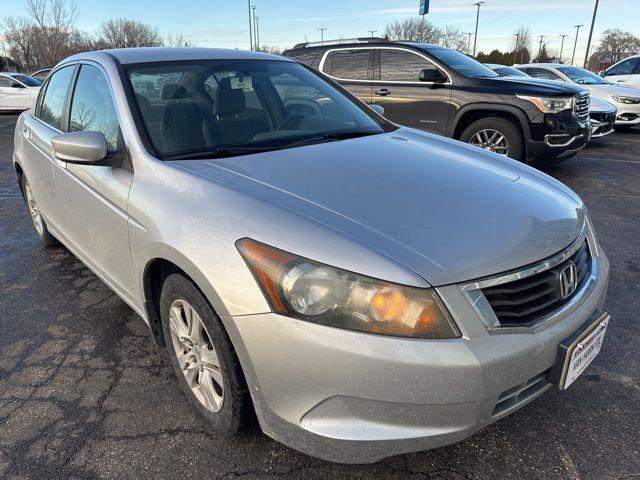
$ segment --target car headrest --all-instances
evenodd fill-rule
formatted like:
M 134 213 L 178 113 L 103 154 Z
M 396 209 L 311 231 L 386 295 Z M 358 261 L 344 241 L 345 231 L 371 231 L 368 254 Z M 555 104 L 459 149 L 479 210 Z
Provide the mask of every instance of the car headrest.
M 225 116 L 234 115 L 243 112 L 246 108 L 245 96 L 242 88 L 231 88 L 231 79 L 228 77 L 221 79 L 219 85 L 214 94 L 213 113 L 219 116 Z
M 162 85 L 160 92 L 160 99 L 165 101 L 179 99 L 187 97 L 187 92 L 185 88 L 177 83 L 166 83 Z

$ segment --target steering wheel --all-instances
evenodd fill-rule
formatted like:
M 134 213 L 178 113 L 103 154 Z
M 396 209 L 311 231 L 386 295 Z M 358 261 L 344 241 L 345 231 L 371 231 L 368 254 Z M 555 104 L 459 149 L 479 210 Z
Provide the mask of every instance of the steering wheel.
M 284 129 L 288 126 L 295 121 L 299 121 L 306 117 L 304 116 L 306 115 L 298 114 L 288 114 L 276 128 L 275 131 L 280 131 Z

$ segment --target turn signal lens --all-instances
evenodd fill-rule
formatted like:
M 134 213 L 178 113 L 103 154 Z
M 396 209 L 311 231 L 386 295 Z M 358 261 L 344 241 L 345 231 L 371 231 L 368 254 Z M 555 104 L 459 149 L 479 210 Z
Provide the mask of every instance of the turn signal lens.
M 398 285 L 364 276 L 312 261 L 245 238 L 237 243 L 238 249 L 248 264 L 270 305 L 278 313 L 304 320 L 334 327 L 382 335 L 437 339 L 456 338 L 461 334 L 434 290 Z

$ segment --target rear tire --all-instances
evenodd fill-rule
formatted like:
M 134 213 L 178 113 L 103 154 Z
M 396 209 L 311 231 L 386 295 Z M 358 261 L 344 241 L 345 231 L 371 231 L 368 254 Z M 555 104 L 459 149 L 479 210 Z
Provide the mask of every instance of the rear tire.
M 254 422 L 254 414 L 250 396 L 239 360 L 221 321 L 199 289 L 186 277 L 178 272 L 168 276 L 163 283 L 160 301 L 160 313 L 167 352 L 179 382 L 187 398 L 206 424 L 214 431 L 230 438 Z
M 506 119 L 499 117 L 488 117 L 476 121 L 469 125 L 462 133 L 459 139 L 463 142 L 473 144 L 479 147 L 502 154 L 519 161 L 525 161 L 525 155 L 524 140 L 522 134 L 516 125 L 512 122 Z
M 25 175 L 22 175 L 20 182 L 24 199 L 31 217 L 33 226 L 40 241 L 43 246 L 48 247 L 58 246 L 60 243 L 49 231 L 46 223 L 40 211 L 30 186 Z

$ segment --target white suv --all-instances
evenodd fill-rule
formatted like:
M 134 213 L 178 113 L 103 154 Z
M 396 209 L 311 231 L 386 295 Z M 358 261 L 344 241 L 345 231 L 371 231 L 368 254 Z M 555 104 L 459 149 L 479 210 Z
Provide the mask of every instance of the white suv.
M 606 79 L 612 83 L 621 84 L 632 86 L 640 87 L 640 55 L 634 55 L 618 62 L 602 72 L 602 76 L 606 77 Z

